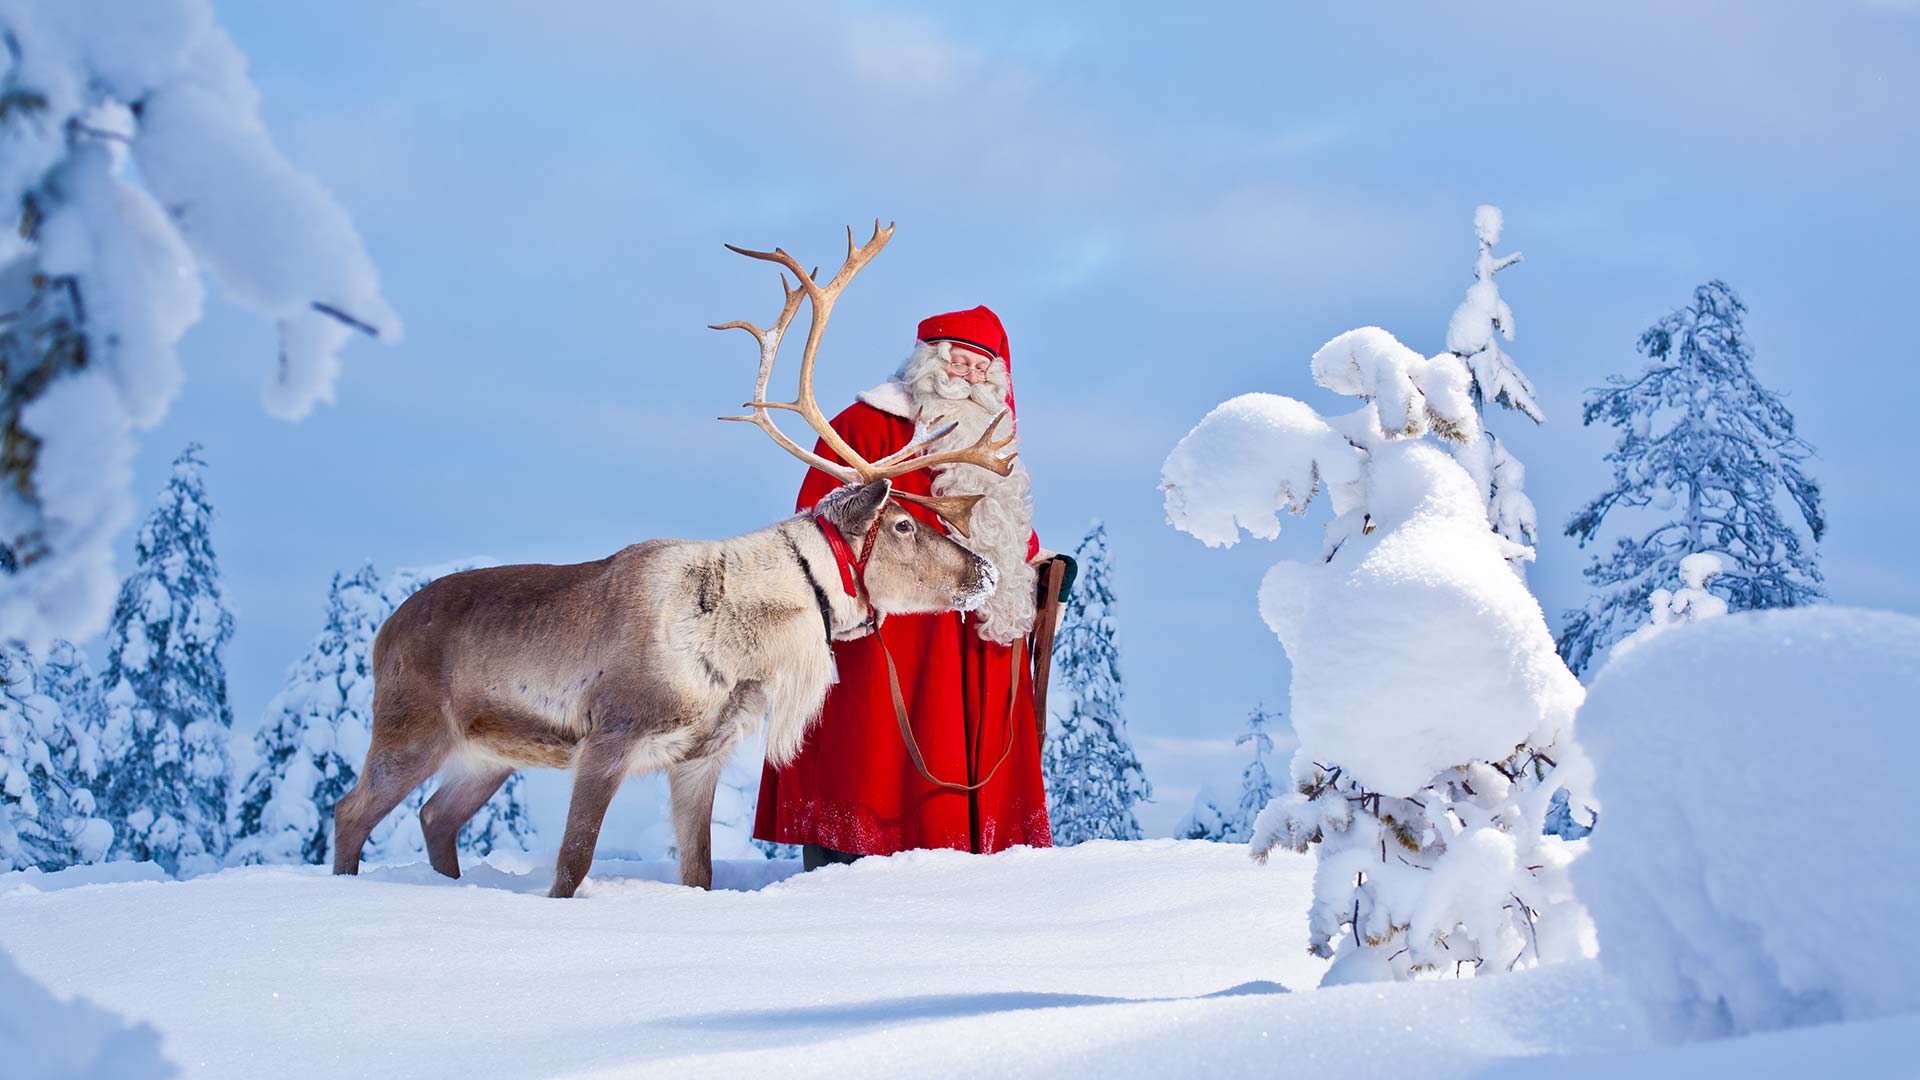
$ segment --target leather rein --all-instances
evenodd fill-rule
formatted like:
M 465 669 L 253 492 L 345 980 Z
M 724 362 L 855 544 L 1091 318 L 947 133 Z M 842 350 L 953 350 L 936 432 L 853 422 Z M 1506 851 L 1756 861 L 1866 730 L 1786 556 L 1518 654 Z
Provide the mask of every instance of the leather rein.
M 868 596 L 864 580 L 865 569 L 873 551 L 884 514 L 878 514 L 863 539 L 860 553 L 856 556 L 844 535 L 835 524 L 818 514 L 812 516 L 834 556 L 844 593 L 866 605 L 866 625 L 880 646 L 887 668 L 891 698 L 900 732 L 912 763 L 923 778 L 935 787 L 964 792 L 976 791 L 990 782 L 1010 755 L 1014 739 L 1013 731 L 1021 669 L 1024 664 L 1025 636 L 1016 641 L 1006 717 L 1007 742 L 999 758 L 983 779 L 971 784 L 962 784 L 939 779 L 930 772 L 912 729 L 894 658 L 881 633 L 881 617 Z M 832 648 L 831 627 L 827 647 Z

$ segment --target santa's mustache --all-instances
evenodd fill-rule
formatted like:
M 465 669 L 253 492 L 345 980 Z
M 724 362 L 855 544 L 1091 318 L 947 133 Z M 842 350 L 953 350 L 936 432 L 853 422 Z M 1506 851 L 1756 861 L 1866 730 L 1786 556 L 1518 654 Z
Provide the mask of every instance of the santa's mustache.
M 922 378 L 917 389 L 924 395 L 930 395 L 948 401 L 968 401 L 985 411 L 996 412 L 1005 407 L 1007 387 L 999 380 L 991 379 L 978 383 L 971 383 L 963 377 L 948 376 L 943 373 L 930 373 Z

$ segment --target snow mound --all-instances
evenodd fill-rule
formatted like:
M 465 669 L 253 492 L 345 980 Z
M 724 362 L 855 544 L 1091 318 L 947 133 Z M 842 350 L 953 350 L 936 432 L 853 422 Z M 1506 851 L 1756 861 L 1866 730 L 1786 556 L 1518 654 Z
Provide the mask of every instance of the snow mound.
M 1573 876 L 1597 926 L 1603 963 L 1627 982 L 1659 1027 L 1676 1036 L 1717 1035 L 1920 1010 L 1920 939 L 1909 932 L 1920 912 L 1920 839 L 1911 818 L 1912 768 L 1920 759 L 1920 731 L 1912 712 L 1920 693 L 1920 618 L 1855 609 L 1808 608 L 1745 613 L 1671 626 L 1656 636 L 1622 642 L 1592 687 L 1580 724 L 1606 814 Z
M 131 1025 L 84 1000 L 60 1001 L 21 971 L 4 951 L 0 951 L 0 1064 L 0 1073 L 10 1080 L 154 1080 L 175 1075 L 175 1069 L 158 1053 L 159 1034 L 145 1024 Z
M 1322 762 L 1336 762 L 1371 790 L 1411 795 L 1442 771 L 1472 760 L 1501 761 L 1532 735 L 1545 747 L 1570 730 L 1582 689 L 1556 656 L 1538 603 L 1509 568 L 1467 473 L 1435 445 L 1395 440 L 1372 449 L 1370 505 L 1376 519 L 1389 524 L 1332 564 L 1283 562 L 1270 569 L 1260 591 L 1261 614 L 1283 644 L 1292 664 L 1291 713 L 1304 750 Z

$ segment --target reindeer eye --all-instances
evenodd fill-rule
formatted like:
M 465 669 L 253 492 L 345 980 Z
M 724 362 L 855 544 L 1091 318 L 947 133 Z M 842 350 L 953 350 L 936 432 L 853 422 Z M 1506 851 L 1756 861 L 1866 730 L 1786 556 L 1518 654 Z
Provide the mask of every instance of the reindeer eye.
M 912 532 L 913 528 L 911 519 L 903 518 L 894 524 L 894 530 L 900 534 L 907 534 Z

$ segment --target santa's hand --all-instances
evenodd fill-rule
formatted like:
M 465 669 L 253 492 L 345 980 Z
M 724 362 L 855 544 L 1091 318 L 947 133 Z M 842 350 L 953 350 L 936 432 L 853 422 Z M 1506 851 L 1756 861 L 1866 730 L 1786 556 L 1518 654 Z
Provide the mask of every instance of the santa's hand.
M 1038 594 L 1036 598 L 1036 607 L 1044 606 L 1046 599 L 1046 584 L 1049 568 L 1048 563 L 1059 562 L 1065 567 L 1061 580 L 1058 598 L 1063 604 L 1070 594 L 1078 572 L 1077 562 L 1069 555 L 1054 553 L 1035 560 L 1034 565 L 1038 573 Z

